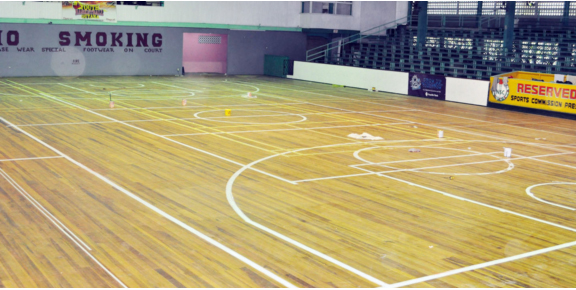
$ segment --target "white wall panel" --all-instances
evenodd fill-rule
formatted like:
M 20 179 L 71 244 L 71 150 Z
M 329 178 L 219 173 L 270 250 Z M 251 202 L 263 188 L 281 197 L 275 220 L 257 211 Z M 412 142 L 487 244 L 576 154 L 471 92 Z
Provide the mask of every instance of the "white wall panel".
M 344 85 L 349 87 L 353 87 L 367 89 L 373 87 L 380 91 L 404 94 L 408 94 L 408 73 L 352 67 L 304 62 L 295 61 L 294 64 L 294 74 L 291 78 L 296 79 L 317 82 L 332 84 Z
M 488 95 L 489 87 L 489 81 L 481 80 L 463 79 L 446 77 L 446 100 L 455 102 L 478 105 L 487 106 Z

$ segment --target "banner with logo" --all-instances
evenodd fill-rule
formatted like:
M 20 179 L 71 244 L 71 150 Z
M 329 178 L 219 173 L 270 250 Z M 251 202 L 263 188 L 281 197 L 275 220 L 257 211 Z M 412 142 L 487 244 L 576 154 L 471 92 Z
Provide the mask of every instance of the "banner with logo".
M 116 11 L 116 1 L 62 1 L 62 18 L 69 20 L 90 20 L 108 22 L 117 22 Z
M 576 85 L 564 84 L 553 82 L 553 75 L 530 79 L 510 78 L 511 74 L 491 77 L 489 96 L 489 101 L 494 103 L 560 112 L 567 113 L 576 114 Z
M 419 97 L 441 100 L 445 100 L 446 80 L 444 76 L 424 74 L 418 73 L 409 73 L 409 82 L 408 95 Z

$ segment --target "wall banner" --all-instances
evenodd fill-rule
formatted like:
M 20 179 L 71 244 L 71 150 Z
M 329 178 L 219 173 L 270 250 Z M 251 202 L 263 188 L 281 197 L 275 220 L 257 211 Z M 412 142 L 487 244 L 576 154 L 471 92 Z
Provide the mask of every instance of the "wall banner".
M 117 22 L 116 11 L 116 1 L 62 1 L 62 18 L 69 20 L 90 20 L 108 22 Z
M 489 96 L 489 101 L 495 103 L 523 107 L 545 110 L 567 113 L 576 114 L 576 86 L 568 84 L 564 84 L 540 81 L 535 81 L 523 79 L 510 78 L 503 76 L 498 77 L 491 77 Z
M 446 80 L 445 76 L 433 75 L 418 73 L 409 73 L 408 95 L 413 96 L 441 100 L 445 100 L 446 90 Z

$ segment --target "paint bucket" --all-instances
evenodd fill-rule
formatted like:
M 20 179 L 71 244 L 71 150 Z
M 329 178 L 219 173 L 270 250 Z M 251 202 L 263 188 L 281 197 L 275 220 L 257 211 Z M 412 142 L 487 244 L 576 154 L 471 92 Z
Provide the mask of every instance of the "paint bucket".
M 231 109 L 225 109 L 225 116 L 231 116 Z
M 443 138 L 443 131 L 442 130 L 438 130 L 438 138 Z
M 512 157 L 511 156 L 512 149 L 510 148 L 504 147 L 504 157 L 508 158 Z

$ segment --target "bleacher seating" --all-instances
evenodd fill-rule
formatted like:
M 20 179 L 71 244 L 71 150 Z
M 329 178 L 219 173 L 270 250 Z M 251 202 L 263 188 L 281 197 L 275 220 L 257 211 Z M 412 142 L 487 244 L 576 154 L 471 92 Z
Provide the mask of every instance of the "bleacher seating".
M 416 27 L 400 26 L 387 32 L 385 36 L 363 38 L 361 42 L 348 44 L 343 47 L 340 55 L 333 55 L 316 60 L 318 62 L 377 69 L 445 75 L 445 76 L 488 80 L 491 75 L 519 70 L 549 73 L 560 73 L 576 75 L 576 27 L 562 28 L 539 28 L 525 27 L 516 29 L 513 49 L 509 51 L 503 47 L 503 28 L 484 30 L 464 28 L 449 29 L 443 28 L 429 28 L 425 45 L 421 47 L 416 46 L 417 32 Z

